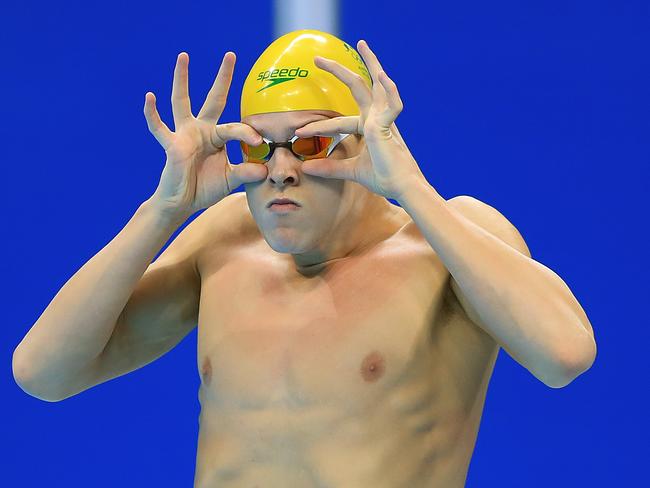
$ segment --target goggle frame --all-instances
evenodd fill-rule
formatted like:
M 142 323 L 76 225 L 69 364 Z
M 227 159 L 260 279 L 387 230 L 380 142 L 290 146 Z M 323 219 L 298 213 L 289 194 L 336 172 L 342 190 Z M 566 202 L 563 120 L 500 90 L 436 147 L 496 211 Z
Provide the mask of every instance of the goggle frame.
M 243 159 L 243 162 L 258 164 L 265 164 L 270 160 L 276 147 L 283 147 L 289 149 L 299 160 L 304 161 L 312 159 L 316 159 L 329 156 L 338 144 L 350 134 L 348 133 L 340 133 L 334 136 L 318 136 L 300 137 L 295 135 L 287 141 L 283 142 L 275 142 L 266 138 L 262 137 L 264 143 L 266 143 L 269 147 L 269 152 L 261 159 L 254 158 L 254 160 L 248 159 L 246 152 L 245 147 L 259 148 L 259 146 L 251 146 L 243 141 L 240 141 L 240 145 Z M 309 139 L 314 137 L 323 137 L 332 138 L 332 140 L 327 147 L 327 151 L 325 156 L 319 156 L 322 152 L 322 151 L 314 155 L 303 155 L 294 151 L 293 144 L 299 139 Z

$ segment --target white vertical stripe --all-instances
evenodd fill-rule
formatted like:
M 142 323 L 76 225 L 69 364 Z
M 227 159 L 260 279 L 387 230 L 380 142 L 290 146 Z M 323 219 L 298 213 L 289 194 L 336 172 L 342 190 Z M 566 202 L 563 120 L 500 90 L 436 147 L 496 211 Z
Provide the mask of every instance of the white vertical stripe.
M 295 30 L 302 29 L 317 29 L 338 36 L 339 24 L 339 0 L 274 0 L 274 38 L 278 38 L 282 35 Z

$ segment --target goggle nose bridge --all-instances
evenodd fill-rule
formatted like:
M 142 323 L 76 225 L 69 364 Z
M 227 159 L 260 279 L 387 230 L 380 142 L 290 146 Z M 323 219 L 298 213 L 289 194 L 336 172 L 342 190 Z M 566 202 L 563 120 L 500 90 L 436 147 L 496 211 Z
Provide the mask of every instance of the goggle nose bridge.
M 302 156 L 293 151 L 293 142 L 298 139 L 298 135 L 294 135 L 289 141 L 281 142 L 275 142 L 270 140 L 263 137 L 264 142 L 266 142 L 269 146 L 270 150 L 267 156 L 265 156 L 265 159 L 270 160 L 273 154 L 276 147 L 284 147 L 290 150 L 294 155 L 300 159 L 302 159 Z

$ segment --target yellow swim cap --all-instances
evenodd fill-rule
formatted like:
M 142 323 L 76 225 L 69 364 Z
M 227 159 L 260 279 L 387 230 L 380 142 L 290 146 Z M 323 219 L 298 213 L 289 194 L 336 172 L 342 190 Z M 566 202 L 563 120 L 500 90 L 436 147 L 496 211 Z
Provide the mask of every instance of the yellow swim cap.
M 303 110 L 331 110 L 346 116 L 359 114 L 359 108 L 348 87 L 334 75 L 314 65 L 314 56 L 320 56 L 334 60 L 356 73 L 360 74 L 370 88 L 373 82 L 361 57 L 351 46 L 342 40 L 328 33 L 316 30 L 305 29 L 291 32 L 282 36 L 269 45 L 256 61 L 244 82 L 241 100 L 241 118 L 254 114 Z

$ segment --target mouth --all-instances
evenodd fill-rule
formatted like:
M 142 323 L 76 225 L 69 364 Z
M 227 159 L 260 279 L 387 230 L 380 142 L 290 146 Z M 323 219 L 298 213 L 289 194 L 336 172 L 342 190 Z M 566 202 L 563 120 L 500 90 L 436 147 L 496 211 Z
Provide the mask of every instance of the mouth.
M 267 205 L 267 207 L 270 212 L 277 214 L 287 214 L 296 211 L 300 208 L 300 204 L 292 200 L 284 198 L 280 198 L 270 201 Z
M 286 208 L 295 207 L 300 207 L 301 205 L 295 201 L 285 198 L 279 198 L 272 200 L 267 204 L 267 208 L 284 208 L 286 205 Z

